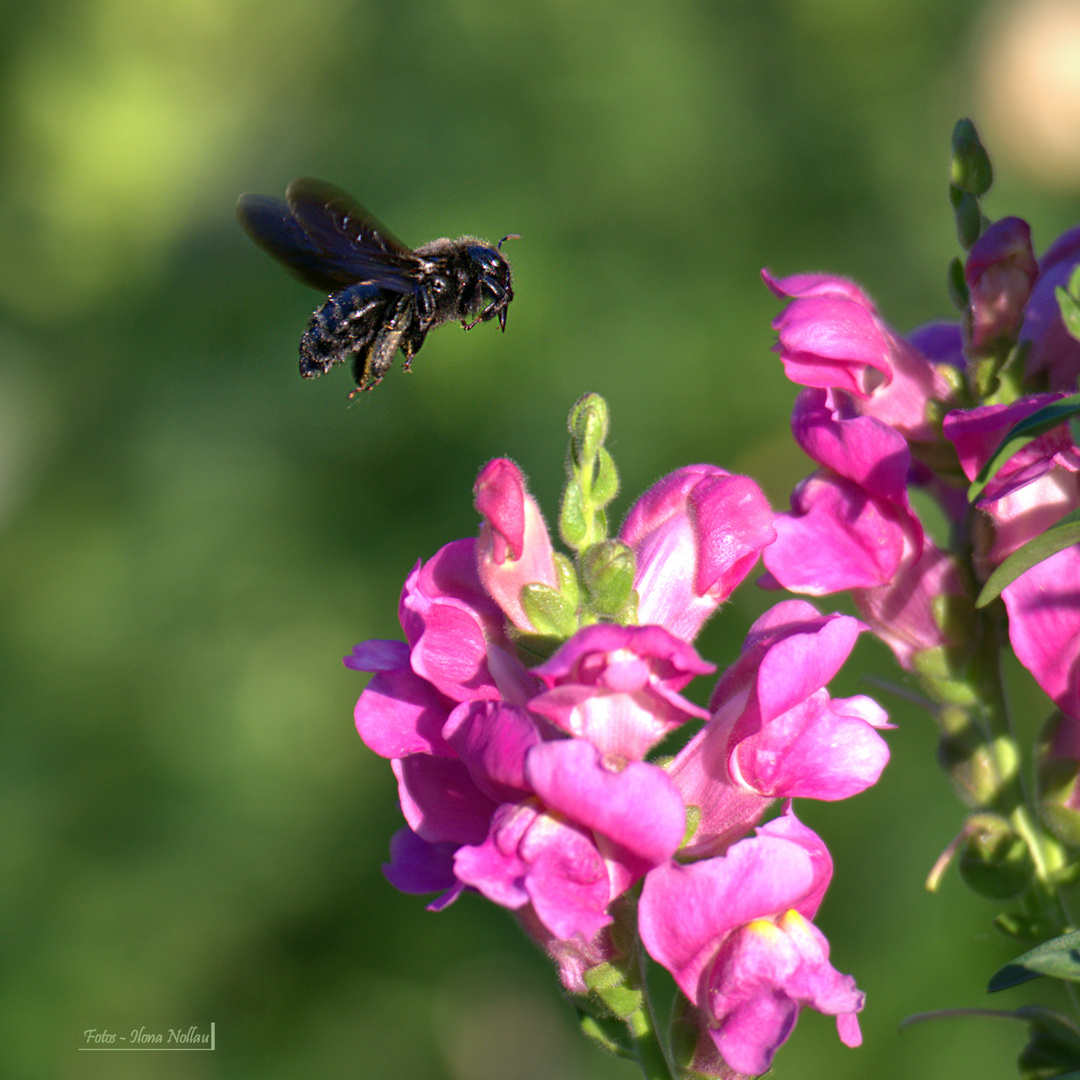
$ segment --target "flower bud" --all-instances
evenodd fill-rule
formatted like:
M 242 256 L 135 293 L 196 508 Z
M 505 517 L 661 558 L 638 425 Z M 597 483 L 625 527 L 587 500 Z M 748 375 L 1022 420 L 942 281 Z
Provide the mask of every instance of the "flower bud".
M 559 583 L 551 541 L 538 506 L 526 490 L 523 476 L 517 466 L 507 459 L 495 459 L 482 468 L 474 487 L 476 508 L 484 517 L 477 548 L 477 560 L 480 578 L 486 590 L 518 629 L 529 631 L 541 629 L 532 624 L 522 606 L 521 594 L 524 586 L 536 583 L 555 589 Z
M 1032 880 L 1034 865 L 1026 843 L 1013 830 L 1005 819 L 993 814 L 977 814 L 968 819 L 966 829 L 967 839 L 958 861 L 958 869 L 966 885 L 978 895 L 997 900 L 1004 900 L 1018 895 L 1026 889 Z
M 952 135 L 952 157 L 950 169 L 950 179 L 953 187 L 976 196 L 980 196 L 986 193 L 992 185 L 993 175 L 989 157 L 979 138 L 977 131 L 971 120 L 964 118 L 956 123 Z
M 624 612 L 631 599 L 633 588 L 636 561 L 633 550 L 627 545 L 615 540 L 609 540 L 587 549 L 582 558 L 582 575 L 589 598 L 589 607 L 594 613 L 603 617 L 614 617 Z
M 1037 766 L 1037 784 L 1040 815 L 1047 828 L 1058 840 L 1072 848 L 1080 848 L 1080 793 L 1077 782 L 1080 771 L 1080 732 L 1076 721 L 1060 712 L 1055 712 L 1044 726 L 1040 741 Z
M 972 346 L 978 349 L 1000 337 L 1014 339 L 1018 334 L 1026 305 L 1040 270 L 1031 247 L 1030 226 L 1020 218 L 1008 217 L 993 223 L 972 246 L 965 267 L 965 282 L 970 292 L 972 324 Z

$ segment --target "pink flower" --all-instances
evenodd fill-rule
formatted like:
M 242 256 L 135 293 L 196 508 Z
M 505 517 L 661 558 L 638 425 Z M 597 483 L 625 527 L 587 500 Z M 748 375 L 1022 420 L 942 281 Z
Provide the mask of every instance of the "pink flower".
M 520 695 L 520 683 L 525 682 L 523 667 L 512 660 L 513 649 L 506 635 L 504 612 L 483 588 L 477 570 L 476 541 L 468 539 L 446 544 L 428 563 L 418 564 L 407 579 L 399 607 L 399 618 L 410 647 L 410 665 L 413 672 L 455 701 L 507 697 L 513 700 Z
M 660 626 L 619 626 L 611 624 L 597 624 L 583 628 L 549 660 L 533 670 L 548 688 L 530 699 L 528 707 L 571 735 L 587 739 L 602 752 L 630 760 L 639 759 L 671 730 L 692 719 L 709 715 L 677 693 L 697 675 L 712 673 L 716 667 L 702 660 L 691 645 L 673 636 Z
M 648 870 L 673 855 L 685 831 L 685 812 L 681 797 L 663 770 L 640 761 L 612 765 L 589 743 L 577 738 L 535 744 L 525 754 L 525 773 L 536 798 L 502 806 L 493 817 L 491 831 L 483 843 L 460 847 L 454 857 L 454 872 L 460 881 L 477 889 L 493 902 L 515 910 L 529 905 L 542 925 L 556 938 L 589 940 L 612 921 L 607 906 Z
M 1075 722 L 1080 722 L 1080 545 L 1072 545 L 1030 568 L 1004 589 L 1002 594 L 1009 616 L 1009 636 L 1018 658 L 1058 707 Z
M 798 444 L 815 460 L 826 467 L 799 484 L 791 496 L 791 513 L 776 515 L 777 540 L 763 554 L 766 567 L 774 579 L 789 590 L 817 595 L 849 588 L 869 588 L 891 581 L 908 547 L 918 556 L 924 540 L 920 522 L 909 506 L 906 485 L 911 460 L 907 442 L 892 428 L 875 417 L 851 415 L 835 394 L 819 390 L 803 390 L 797 400 L 791 424 Z
M 823 595 L 845 589 L 875 587 L 891 582 L 911 541 L 911 518 L 891 502 L 874 497 L 851 481 L 822 469 L 799 483 L 791 495 L 791 512 L 776 515 L 777 540 L 764 554 L 764 564 L 775 582 L 791 591 L 812 595 Z M 916 536 L 921 540 L 921 528 Z
M 1058 238 L 1044 254 L 1040 262 L 1040 273 L 1026 308 L 1020 335 L 1021 340 L 1030 342 L 1030 350 L 1026 359 L 1026 374 L 1031 380 L 1045 375 L 1049 390 L 1075 390 L 1080 372 L 1080 343 L 1068 333 L 1063 324 L 1055 289 L 1066 287 L 1070 276 L 1080 258 L 1080 227 L 1075 227 Z
M 1009 636 L 1016 654 L 1046 692 L 1068 716 L 1080 721 L 1080 550 L 1080 545 L 1072 545 L 1027 570 L 1003 590 L 1002 596 L 1009 614 Z M 991 529 L 989 537 L 980 537 L 973 557 L 976 569 L 983 577 L 1014 551 L 1080 505 L 1080 454 L 1064 422 L 1015 453 L 989 482 L 977 505 L 987 513 Z M 1008 405 L 991 405 L 965 412 L 951 412 L 945 419 L 945 435 L 953 441 L 966 475 L 973 479 L 1012 426 L 1047 403 L 1061 399 L 1061 393 L 1027 397 Z
M 771 510 L 759 486 L 747 477 L 737 476 L 710 465 L 696 465 L 674 471 L 652 487 L 631 507 L 618 537 L 635 551 L 637 566 L 634 586 L 639 595 L 638 618 L 642 624 L 656 623 L 687 642 L 693 639 L 709 616 L 726 599 L 756 563 L 759 552 L 775 538 Z
M 931 442 L 937 439 L 936 427 L 927 410 L 930 402 L 951 397 L 949 383 L 935 365 L 883 322 L 867 295 L 852 282 L 826 275 L 799 275 L 778 279 L 763 270 L 762 277 L 775 295 L 793 300 L 772 323 L 780 338 L 776 347 L 789 379 L 804 386 L 836 389 L 850 395 L 855 413 L 875 417 L 914 441 Z
M 369 641 L 356 646 L 345 665 L 374 674 L 356 704 L 356 726 L 367 746 L 391 761 L 406 827 L 394 836 L 386 877 L 408 892 L 445 890 L 429 907 L 442 908 L 468 888 L 509 909 L 556 961 L 564 986 L 581 994 L 592 967 L 626 958 L 636 906 L 623 895 L 646 875 L 658 874 L 655 894 L 672 871 L 691 818 L 697 829 L 685 856 L 743 851 L 735 841 L 760 819 L 769 801 L 794 794 L 834 800 L 863 789 L 880 773 L 888 754 L 873 728 L 886 726 L 884 713 L 866 698 L 831 699 L 823 687 L 850 651 L 862 624 L 848 617 L 823 618 L 800 601 L 778 606 L 756 624 L 743 656 L 719 682 L 710 710 L 698 707 L 681 695 L 693 677 L 714 672 L 688 641 L 748 572 L 775 535 L 770 508 L 755 483 L 705 465 L 676 471 L 657 483 L 631 508 L 618 543 L 583 547 L 578 582 L 570 580 L 516 465 L 497 459 L 481 470 L 474 493 L 483 520 L 479 540 L 451 542 L 409 574 L 398 606 L 405 642 Z M 828 881 L 828 854 L 812 834 L 787 817 L 764 827 L 753 844 L 779 845 L 784 908 L 753 910 L 749 927 L 737 922 L 711 931 L 737 958 L 696 1002 L 721 1052 L 747 1055 L 747 1019 L 763 1001 L 746 997 L 746 972 L 760 969 L 769 985 L 783 986 L 783 1012 L 791 1021 L 803 1003 L 843 1013 L 827 977 L 851 988 L 827 965 L 827 946 L 809 923 Z M 853 416 L 846 428 L 820 407 L 821 428 L 805 424 L 807 442 L 861 479 L 895 516 L 905 509 L 903 484 L 895 470 L 866 473 L 845 444 L 879 437 L 869 418 Z M 632 554 L 639 626 L 597 621 L 613 610 L 627 618 L 635 602 L 596 607 L 597 555 L 610 548 L 623 562 L 610 568 L 628 594 Z M 547 661 L 528 671 L 514 645 L 538 646 L 527 614 L 533 599 L 552 615 L 539 643 L 567 638 Z M 692 719 L 709 722 L 668 769 L 642 760 L 670 732 Z M 784 946 L 763 952 L 751 947 L 763 918 L 783 936 Z M 756 1033 L 759 1057 L 784 1039 L 790 1022 Z M 726 863 L 737 875 L 745 859 L 737 853 Z M 522 589 L 542 585 L 524 605 Z
M 650 955 L 670 971 L 683 993 L 695 1004 L 716 1047 L 729 1066 L 740 1074 L 757 1075 L 767 1071 L 779 1046 L 789 1037 L 803 1005 L 837 1016 L 840 1039 L 851 1047 L 862 1042 L 856 1014 L 864 1007 L 864 997 L 851 977 L 839 974 L 829 963 L 829 944 L 812 923 L 832 875 L 832 862 L 821 839 L 796 820 L 788 807 L 785 815 L 756 830 L 756 835 L 732 845 L 724 855 L 687 865 L 668 862 L 647 874 L 640 902 L 639 923 L 642 940 Z
M 978 350 L 998 338 L 1015 338 L 1039 269 L 1032 250 L 1029 225 L 1020 218 L 1006 217 L 991 224 L 972 247 L 965 265 L 965 281 L 969 289 L 971 304 L 971 345 Z
M 798 484 L 791 497 L 791 512 L 776 515 L 777 541 L 762 553 L 769 574 L 762 583 L 814 596 L 850 589 L 858 609 L 877 635 L 891 647 L 903 667 L 910 669 L 918 652 L 954 645 L 935 607 L 941 595 L 964 597 L 966 591 L 956 564 L 926 538 L 920 521 L 910 507 L 906 485 L 912 474 L 908 444 L 894 429 L 872 416 L 851 416 L 835 393 L 807 388 L 798 397 L 791 424 L 798 444 L 825 467 Z
M 538 506 L 527 492 L 522 474 L 514 463 L 506 459 L 494 459 L 480 471 L 474 489 L 477 510 L 484 516 L 477 548 L 479 575 L 486 591 L 498 604 L 515 627 L 527 631 L 535 630 L 521 606 L 521 589 L 536 582 L 557 589 L 558 581 L 550 538 Z
M 1013 551 L 1043 531 L 1080 504 L 1080 451 L 1074 443 L 1064 422 L 1022 448 L 1008 460 L 986 486 L 977 504 L 988 514 L 994 527 L 992 537 L 976 553 L 976 570 L 984 576 Z M 1014 425 L 1047 404 L 1061 399 L 1062 393 L 1027 396 L 1009 405 L 990 405 L 967 411 L 953 411 L 944 418 L 944 433 L 953 443 L 965 474 L 972 481 Z
M 903 553 L 891 578 L 881 585 L 853 589 L 851 594 L 857 610 L 877 637 L 889 646 L 904 670 L 912 670 L 918 655 L 934 650 L 947 649 L 959 643 L 949 622 L 944 601 L 955 602 L 961 609 L 969 610 L 972 600 L 955 558 L 945 553 L 930 541 L 924 539 L 920 553 L 912 543 L 905 542 Z
M 867 697 L 832 699 L 824 688 L 848 657 L 863 626 L 857 619 L 839 615 L 822 616 L 805 601 L 790 600 L 776 605 L 753 625 L 739 660 L 720 677 L 710 702 L 713 717 L 673 760 L 669 771 L 686 804 L 697 807 L 699 818 L 696 830 L 683 852 L 688 855 L 716 854 L 761 818 L 769 804 L 777 798 L 804 797 L 835 801 L 858 793 L 875 783 L 888 760 L 888 748 L 876 729 L 889 727 L 884 711 Z
M 391 848 L 392 861 L 384 870 L 393 884 L 412 891 L 419 884 L 445 883 L 452 852 L 462 844 L 479 842 L 487 835 L 493 814 L 506 796 L 527 797 L 519 779 L 524 748 L 543 737 L 536 719 L 505 703 L 524 702 L 541 686 L 516 658 L 505 634 L 502 613 L 479 584 L 474 541 L 468 539 L 444 546 L 428 563 L 417 565 L 406 581 L 398 611 L 409 642 L 377 641 L 361 642 L 345 660 L 347 668 L 375 672 L 356 704 L 355 719 L 360 738 L 375 752 L 391 760 L 409 833 L 400 833 Z M 513 747 L 517 747 L 518 775 L 513 774 Z M 435 906 L 447 902 L 460 890 L 455 890 Z

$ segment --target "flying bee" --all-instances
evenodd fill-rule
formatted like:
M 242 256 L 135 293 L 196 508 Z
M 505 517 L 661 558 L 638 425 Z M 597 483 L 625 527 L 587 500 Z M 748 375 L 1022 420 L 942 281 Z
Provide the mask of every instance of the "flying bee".
M 345 192 L 330 183 L 303 177 L 290 183 L 284 199 L 244 193 L 237 203 L 237 218 L 252 240 L 308 284 L 330 295 L 313 314 L 300 342 L 300 374 L 308 378 L 320 375 L 351 356 L 356 392 L 372 389 L 386 374 L 399 347 L 404 354 L 406 371 L 432 327 L 458 320 L 466 330 L 497 317 L 504 332 L 508 306 L 513 298 L 510 267 L 501 254 L 501 243 L 517 234 L 506 236 L 494 247 L 475 237 L 436 240 L 410 250 Z

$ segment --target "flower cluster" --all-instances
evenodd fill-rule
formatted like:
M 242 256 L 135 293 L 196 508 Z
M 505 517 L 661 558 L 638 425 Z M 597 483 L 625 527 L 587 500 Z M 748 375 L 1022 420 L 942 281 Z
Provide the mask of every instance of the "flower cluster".
M 777 541 L 763 552 L 766 585 L 815 596 L 848 590 L 863 618 L 938 704 L 968 703 L 989 722 L 981 736 L 986 747 L 1005 732 L 992 730 L 997 704 L 988 700 L 987 644 L 995 633 L 993 620 L 976 608 L 977 595 L 997 568 L 1080 507 L 1080 454 L 1067 421 L 1080 407 L 1065 395 L 1077 389 L 1080 343 L 1065 327 L 1061 303 L 1077 303 L 1064 291 L 1080 258 L 1080 227 L 1066 233 L 1036 260 L 1027 223 L 1011 216 L 989 224 L 978 210 L 976 197 L 989 186 L 988 163 L 985 179 L 967 189 L 953 188 L 961 235 L 969 241 L 968 255 L 953 277 L 962 316 L 958 323 L 934 323 L 903 337 L 886 325 L 866 293 L 850 281 L 826 275 L 762 276 L 774 293 L 789 302 L 775 321 L 778 352 L 788 377 L 801 386 L 792 417 L 793 437 L 819 468 L 795 488 L 788 513 L 776 516 Z M 1054 815 L 1060 834 L 1062 806 L 1080 809 L 1073 786 L 1080 761 L 1080 546 L 1069 542 L 1051 554 L 1033 555 L 989 594 L 1003 599 L 1014 653 L 1061 710 L 1046 752 L 1070 760 L 1068 791 L 1057 790 Z M 1005 775 L 963 773 L 958 759 L 973 760 L 971 743 L 952 754 L 955 780 L 973 806 L 989 806 L 1001 796 Z M 931 539 L 911 502 L 915 492 L 934 501 L 951 534 Z M 997 453 L 1017 424 L 1034 424 L 1012 453 Z M 1067 826 L 1069 843 L 1080 839 L 1080 816 Z M 966 173 L 963 155 L 954 162 L 954 176 Z
M 706 709 L 682 695 L 691 680 L 716 671 L 695 650 L 692 639 L 775 539 L 772 511 L 754 481 L 701 464 L 665 476 L 632 506 L 616 539 L 605 537 L 603 506 L 614 494 L 610 458 L 589 431 L 604 403 L 593 396 L 582 401 L 560 531 L 577 559 L 557 553 L 518 467 L 502 458 L 483 467 L 473 491 L 482 522 L 478 538 L 451 542 L 408 575 L 398 610 L 406 641 L 367 641 L 357 646 L 345 664 L 374 675 L 356 703 L 356 724 L 365 745 L 392 762 L 406 826 L 393 838 L 386 876 L 403 892 L 441 892 L 431 908 L 442 908 L 467 888 L 516 913 L 523 927 L 555 959 L 564 987 L 582 996 L 616 972 L 623 988 L 635 986 L 635 940 L 674 976 L 697 1031 L 681 1065 L 709 1075 L 764 1073 L 804 1005 L 836 1016 L 842 1042 L 857 1046 L 863 994 L 829 963 L 828 943 L 812 922 L 832 876 L 825 843 L 793 815 L 792 798 L 843 799 L 874 784 L 886 763 L 885 714 L 869 697 L 831 698 L 825 686 L 844 663 L 865 625 L 851 616 L 820 614 L 802 599 L 779 603 L 753 625 L 741 655 L 718 679 Z M 661 742 L 688 723 L 695 733 L 672 758 L 649 760 Z M 784 800 L 780 815 L 762 824 L 774 801 Z

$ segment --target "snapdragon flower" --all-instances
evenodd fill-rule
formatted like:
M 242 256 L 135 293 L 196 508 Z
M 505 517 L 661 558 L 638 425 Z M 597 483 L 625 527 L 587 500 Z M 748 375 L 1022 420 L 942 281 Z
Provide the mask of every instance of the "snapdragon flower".
M 651 956 L 666 967 L 704 1020 L 704 1034 L 711 1038 L 724 1061 L 739 1074 L 757 1075 L 768 1070 L 778 1047 L 790 1036 L 801 1007 L 808 1005 L 821 1012 L 837 1016 L 840 1039 L 850 1047 L 862 1043 L 857 1017 L 866 999 L 851 976 L 840 975 L 830 964 L 828 942 L 812 923 L 832 876 L 832 861 L 821 838 L 796 820 L 789 805 L 784 815 L 757 829 L 754 836 L 733 844 L 724 855 L 687 865 L 671 863 L 649 874 L 642 892 L 639 915 L 642 939 Z
M 977 810 L 993 810 L 1003 860 L 1019 849 L 1052 894 L 1064 859 L 1048 836 L 1029 824 L 997 654 L 1002 605 L 980 609 L 1000 594 L 1013 652 L 1058 707 L 1036 759 L 1042 819 L 1063 842 L 1080 844 L 1080 734 L 1080 545 L 1065 527 L 1080 508 L 1080 453 L 1066 420 L 1075 413 L 1080 354 L 1077 329 L 1080 228 L 1068 231 L 1036 260 L 1027 223 L 1015 216 L 988 223 L 977 202 L 990 184 L 989 164 L 970 123 L 957 126 L 951 196 L 967 258 L 954 261 L 949 284 L 962 316 L 958 323 L 935 322 L 904 336 L 889 327 L 859 285 L 828 275 L 763 276 L 770 290 L 788 302 L 774 322 L 780 359 L 789 378 L 800 386 L 790 422 L 795 440 L 819 467 L 792 492 L 790 510 L 776 516 L 777 541 L 763 552 L 765 586 L 818 597 L 846 590 L 865 623 L 919 679 L 942 731 L 939 758 L 964 799 Z M 931 537 L 916 510 L 928 497 L 937 503 L 946 530 Z M 997 452 L 1018 423 L 1040 419 L 1006 461 Z M 988 863 L 987 889 L 1032 883 L 1003 863 L 1000 883 Z M 971 841 L 983 826 L 973 817 L 963 833 Z
M 654 929 L 686 908 L 682 899 L 665 915 L 664 892 L 686 871 L 708 876 L 735 865 L 746 896 L 782 891 L 785 904 L 725 909 L 713 899 L 696 916 L 739 945 L 741 958 L 717 982 L 701 1024 L 711 1033 L 721 1010 L 728 1016 L 717 1047 L 725 1076 L 739 1063 L 769 1061 L 803 1005 L 854 1015 L 863 998 L 828 966 L 825 939 L 809 924 L 828 882 L 826 849 L 790 815 L 761 827 L 757 840 L 742 840 L 779 798 L 847 798 L 875 782 L 889 754 L 877 730 L 888 726 L 884 712 L 868 698 L 832 699 L 825 689 L 865 627 L 850 616 L 822 616 L 805 601 L 783 602 L 755 623 L 742 656 L 721 676 L 707 709 L 682 696 L 690 682 L 717 669 L 698 655 L 691 640 L 775 539 L 772 513 L 756 483 L 712 466 L 691 466 L 664 477 L 634 503 L 616 540 L 605 539 L 602 504 L 614 494 L 610 460 L 583 423 L 560 523 L 577 560 L 557 552 L 517 465 L 499 458 L 482 468 L 474 490 L 481 521 L 479 538 L 453 541 L 408 575 L 398 609 L 405 640 L 360 643 L 344 663 L 373 675 L 355 706 L 356 727 L 367 746 L 391 761 L 406 827 L 393 838 L 386 877 L 403 892 L 442 892 L 430 907 L 443 908 L 469 889 L 510 910 L 556 963 L 564 987 L 582 996 L 594 988 L 592 972 L 629 964 L 636 930 L 629 890 L 642 883 Z M 742 1000 L 751 969 L 781 988 L 788 1002 L 771 1022 L 747 1020 L 765 999 Z M 680 753 L 663 764 L 648 760 L 660 743 L 690 722 L 702 726 Z M 762 920 L 771 920 L 781 945 L 760 951 Z M 812 883 L 788 871 L 798 857 L 817 866 Z M 759 854 L 745 866 L 739 843 L 750 843 Z M 655 959 L 671 962 L 658 945 Z

